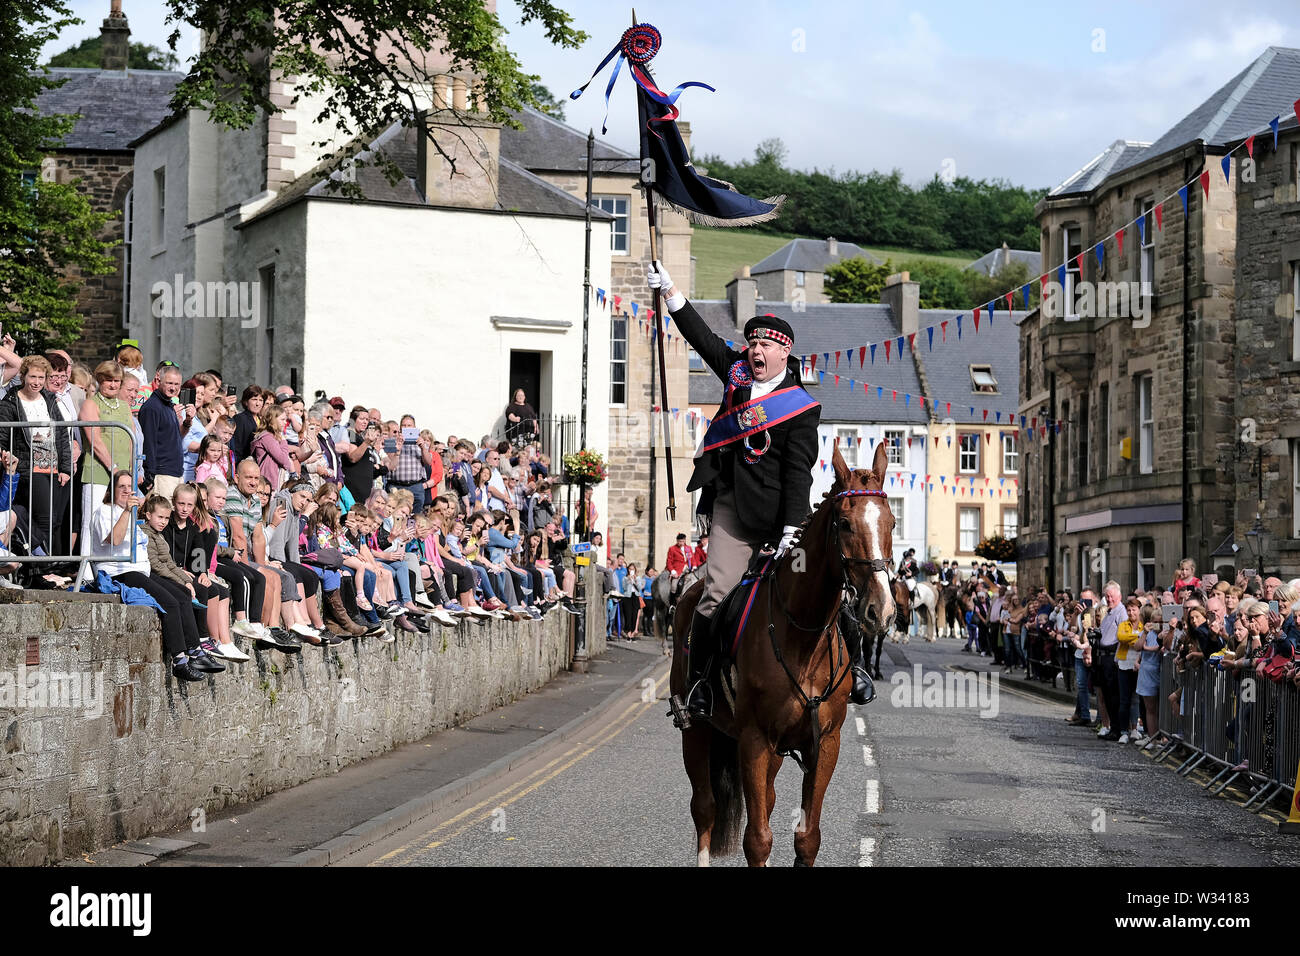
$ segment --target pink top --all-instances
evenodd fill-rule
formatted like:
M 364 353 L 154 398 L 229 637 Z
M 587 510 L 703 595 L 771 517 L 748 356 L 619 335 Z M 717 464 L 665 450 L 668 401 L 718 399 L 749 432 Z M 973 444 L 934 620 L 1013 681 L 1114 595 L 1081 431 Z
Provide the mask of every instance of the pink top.
M 228 484 L 228 477 L 223 467 L 223 462 L 213 463 L 203 462 L 196 469 L 196 483 L 202 484 L 210 477 L 216 477 L 223 483 Z
M 280 489 L 282 474 L 290 468 L 290 451 L 288 442 L 268 432 L 263 431 L 256 436 L 251 444 L 250 451 L 262 474 L 268 481 L 273 491 Z

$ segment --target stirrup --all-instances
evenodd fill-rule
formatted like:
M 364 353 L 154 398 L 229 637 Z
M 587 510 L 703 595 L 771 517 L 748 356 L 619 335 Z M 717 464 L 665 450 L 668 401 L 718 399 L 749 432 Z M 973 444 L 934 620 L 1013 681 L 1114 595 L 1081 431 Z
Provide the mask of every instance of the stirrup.
M 867 685 L 867 690 L 862 701 L 853 700 L 854 702 L 864 705 L 873 701 L 877 696 L 873 680 L 865 668 L 857 665 L 852 665 L 850 675 L 855 686 L 859 678 Z
M 706 720 L 712 717 L 713 703 L 713 696 L 712 689 L 707 671 L 705 676 L 700 677 L 686 692 L 685 704 L 688 715 L 692 717 Z M 692 705 L 692 701 L 698 691 L 705 699 L 705 703 Z
M 679 696 L 673 694 L 669 699 L 670 710 L 666 716 L 672 717 L 674 728 L 681 730 L 688 730 L 691 726 L 691 721 L 690 714 Z

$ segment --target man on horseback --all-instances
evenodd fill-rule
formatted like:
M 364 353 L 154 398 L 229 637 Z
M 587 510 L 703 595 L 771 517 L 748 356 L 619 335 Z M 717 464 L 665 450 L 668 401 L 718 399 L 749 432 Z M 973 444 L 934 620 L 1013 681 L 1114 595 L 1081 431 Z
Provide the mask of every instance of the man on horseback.
M 907 549 L 904 553 L 899 569 L 899 576 L 904 579 L 907 588 L 910 593 L 914 593 L 919 569 L 914 549 Z
M 794 332 L 786 321 L 772 315 L 751 317 L 743 329 L 748 348 L 736 352 L 703 321 L 657 261 L 647 271 L 648 286 L 664 290 L 667 306 L 681 333 L 726 387 L 723 403 L 702 441 L 688 490 L 702 489 L 699 512 L 713 514 L 709 530 L 714 531 L 705 568 L 705 591 L 694 612 L 688 644 L 688 691 L 685 702 L 675 701 L 674 712 L 684 708 L 689 717 L 708 718 L 713 713 L 709 676 L 711 618 L 725 596 L 741 579 L 760 549 L 776 540 L 774 561 L 788 549 L 808 512 L 812 473 L 818 449 L 819 404 L 801 388 L 798 361 L 790 358 Z M 860 628 L 847 628 L 845 635 L 852 659 L 853 701 L 864 704 L 873 693 L 862 657 Z
M 676 537 L 675 543 L 670 549 L 665 562 L 665 570 L 669 573 L 672 582 L 671 595 L 671 600 L 675 603 L 679 595 L 682 575 L 693 566 L 693 551 L 687 543 L 687 534 L 679 533 Z

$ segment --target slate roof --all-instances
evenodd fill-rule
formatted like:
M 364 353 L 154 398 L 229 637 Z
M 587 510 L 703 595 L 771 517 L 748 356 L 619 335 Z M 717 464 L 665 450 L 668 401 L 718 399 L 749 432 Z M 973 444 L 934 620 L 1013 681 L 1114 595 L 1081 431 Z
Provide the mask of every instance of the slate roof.
M 992 326 L 982 314 L 979 331 L 975 332 L 971 313 L 954 310 L 921 309 L 919 313 L 920 332 L 917 343 L 933 398 L 939 402 L 937 413 L 940 420 L 949 416 L 960 424 L 986 424 L 993 429 L 1005 426 L 1009 415 L 1014 415 L 1020 404 L 1019 386 L 1020 354 L 1019 324 L 1028 313 L 997 311 Z M 970 365 L 990 365 L 999 391 L 995 394 L 975 393 L 970 373 Z M 936 330 L 934 348 L 928 351 L 922 343 L 927 338 L 924 329 L 945 321 L 949 321 L 946 344 L 942 344 L 942 334 Z M 956 338 L 956 318 L 963 315 L 961 339 Z M 986 408 L 989 414 L 986 421 L 982 413 Z M 948 402 L 952 403 L 951 412 L 945 407 Z M 995 413 L 1001 413 L 1000 424 Z
M 588 135 L 555 118 L 531 108 L 527 108 L 512 115 L 523 124 L 523 129 L 513 129 L 507 126 L 501 129 L 501 152 L 522 168 L 537 171 L 585 171 L 586 141 Z M 619 150 L 597 137 L 593 152 L 596 172 L 617 172 L 635 174 L 639 171 L 638 157 Z M 619 163 L 603 160 L 626 160 Z
M 862 257 L 872 264 L 880 264 L 882 260 L 853 243 L 839 241 L 837 255 L 829 255 L 825 240 L 798 238 L 792 240 L 750 268 L 750 275 L 756 275 L 768 272 L 789 270 L 808 272 L 824 272 L 829 265 L 847 259 Z
M 1270 46 L 1259 57 L 1150 144 L 1118 140 L 1082 168 L 1049 192 L 1049 197 L 1092 191 L 1109 177 L 1149 157 L 1154 157 L 1200 139 L 1210 146 L 1223 146 L 1266 128 L 1273 117 L 1286 116 L 1300 86 L 1300 49 Z
M 994 274 L 1009 262 L 1023 262 L 1028 268 L 1031 276 L 1036 276 L 1040 274 L 1041 266 L 1041 255 L 1040 251 L 1017 250 L 1000 248 L 984 255 L 966 267 L 967 270 L 975 270 L 986 276 Z
M 396 123 L 375 140 L 375 145 L 381 146 L 405 176 L 393 185 L 378 167 L 356 167 L 356 181 L 368 201 L 422 206 L 427 204 L 418 189 L 418 129 Z M 533 174 L 505 156 L 504 143 L 499 165 L 498 210 L 573 218 L 583 218 L 587 209 L 584 202 Z M 282 189 L 275 198 L 244 222 L 241 226 L 260 219 L 305 197 L 341 197 L 340 193 L 328 191 L 323 162 Z M 600 210 L 592 209 L 593 220 L 612 219 L 610 215 Z
M 903 393 L 918 397 L 922 391 L 912 358 L 884 360 L 883 347 L 878 348 L 874 366 L 868 353 L 866 371 L 858 369 L 856 348 L 869 341 L 880 342 L 900 334 L 887 305 L 861 303 L 810 305 L 802 312 L 794 312 L 789 303 L 762 302 L 763 309 L 788 321 L 795 333 L 795 352 L 801 355 L 818 354 L 816 369 L 827 368 L 820 353 L 829 352 L 831 357 L 826 376 L 817 383 L 803 386 L 821 403 L 823 422 L 864 422 L 925 424 L 929 418 L 915 398 L 905 404 Z M 733 324 L 729 301 L 692 301 L 694 307 L 716 333 L 731 340 L 740 338 Z M 709 371 L 691 373 L 690 402 L 696 405 L 720 403 L 723 392 L 721 381 Z M 839 366 L 840 386 L 834 385 L 835 352 L 855 347 L 852 363 L 842 357 Z M 875 386 L 884 386 L 882 397 L 877 398 Z M 899 391 L 897 402 L 891 398 L 891 388 Z M 871 386 L 870 391 L 863 391 L 863 377 Z M 850 391 L 849 378 L 856 384 Z
M 816 368 L 828 372 L 818 383 L 804 386 L 823 405 L 822 420 L 828 422 L 897 423 L 925 425 L 930 417 L 917 400 L 922 390 L 912 356 L 906 353 L 900 362 L 896 353 L 886 363 L 882 341 L 899 337 L 899 328 L 887 304 L 844 304 L 810 305 L 799 314 L 788 304 L 764 302 L 764 307 L 789 322 L 794 330 L 797 355 L 818 354 Z M 1028 313 L 998 311 L 991 327 L 983 316 L 977 333 L 970 312 L 922 309 L 918 314 L 920 330 L 915 341 L 933 399 L 938 400 L 937 419 L 950 417 L 959 424 L 987 424 L 992 429 L 1003 427 L 1019 406 L 1019 324 Z M 730 302 L 724 300 L 704 300 L 691 303 L 714 332 L 727 340 L 740 337 L 732 322 Z M 689 398 L 692 405 L 712 405 L 722 401 L 722 384 L 710 371 L 691 372 Z M 975 393 L 970 373 L 971 365 L 989 365 L 998 385 L 997 394 Z M 857 365 L 858 347 L 869 342 L 878 343 L 874 365 L 868 351 L 865 371 Z M 842 356 L 838 368 L 841 385 L 834 385 L 835 352 L 854 348 L 852 362 Z M 934 346 L 929 349 L 926 328 L 935 325 Z M 963 316 L 961 338 L 957 338 L 957 315 Z M 946 343 L 940 323 L 948 321 Z M 891 389 L 899 391 L 897 402 L 892 398 Z M 829 366 L 822 353 L 830 353 Z M 877 398 L 876 386 L 884 387 Z M 856 384 L 850 392 L 849 378 Z M 914 397 L 905 402 L 904 393 Z
M 131 142 L 157 125 L 171 113 L 169 103 L 174 87 L 185 75 L 179 72 L 151 70 L 106 71 L 88 68 L 50 68 L 51 77 L 67 80 L 61 87 L 44 91 L 35 99 L 38 111 L 45 114 L 79 114 L 80 118 L 65 140 L 61 150 L 129 151 Z

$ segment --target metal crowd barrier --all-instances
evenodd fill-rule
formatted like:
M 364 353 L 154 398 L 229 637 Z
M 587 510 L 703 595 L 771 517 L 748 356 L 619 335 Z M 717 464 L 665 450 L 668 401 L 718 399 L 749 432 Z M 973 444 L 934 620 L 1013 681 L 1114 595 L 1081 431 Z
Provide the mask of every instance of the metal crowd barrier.
M 45 495 L 36 491 L 37 482 L 33 481 L 29 439 L 27 461 L 19 459 L 17 473 L 26 495 L 16 494 L 8 509 L 14 515 L 9 519 L 7 545 L 12 544 L 12 536 L 20 531 L 29 553 L 9 553 L 0 558 L 0 564 L 79 564 L 73 590 L 79 590 L 87 570 L 97 557 L 84 541 L 78 540 L 76 550 L 57 554 L 53 545 L 66 542 L 70 545 L 74 535 L 81 535 L 81 527 L 73 522 L 82 505 L 73 496 L 80 497 L 83 485 L 78 478 L 88 446 L 86 442 L 92 429 L 109 429 L 115 433 L 107 439 L 110 460 L 118 446 L 117 429 L 124 433 L 132 465 L 133 493 L 139 494 L 136 479 L 140 457 L 133 428 L 123 423 L 112 421 L 90 421 L 77 419 L 72 421 L 29 420 L 0 422 L 0 444 L 8 454 L 13 454 L 15 430 L 51 429 L 55 439 L 56 467 L 45 482 Z M 79 431 L 68 438 L 81 444 L 81 454 L 73 461 L 71 479 L 63 486 L 57 483 L 57 445 L 61 431 Z M 41 519 L 52 519 L 56 511 L 56 499 L 62 499 L 63 514 L 59 521 Z M 131 535 L 131 561 L 137 560 L 135 535 Z M 0 468 L 0 480 L 7 481 L 9 472 Z M 21 515 L 15 511 L 15 506 L 23 508 Z M 42 505 L 41 514 L 37 514 L 37 504 Z M 42 554 L 30 553 L 39 548 Z M 90 502 L 92 508 L 101 501 Z
M 1185 776 L 1203 765 L 1216 771 L 1202 788 L 1216 796 L 1240 780 L 1256 788 L 1244 805 L 1259 811 L 1278 795 L 1292 792 L 1300 754 L 1300 693 L 1293 685 L 1276 683 L 1247 672 L 1223 671 L 1207 663 L 1182 673 L 1182 692 L 1177 706 L 1169 699 L 1176 686 L 1173 656 L 1165 653 L 1161 661 L 1159 714 L 1160 732 L 1166 741 L 1154 756 L 1158 762 L 1172 756 L 1181 760 L 1176 772 Z

